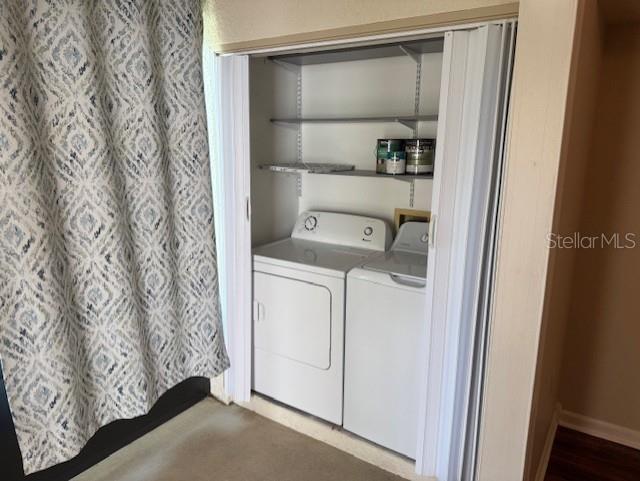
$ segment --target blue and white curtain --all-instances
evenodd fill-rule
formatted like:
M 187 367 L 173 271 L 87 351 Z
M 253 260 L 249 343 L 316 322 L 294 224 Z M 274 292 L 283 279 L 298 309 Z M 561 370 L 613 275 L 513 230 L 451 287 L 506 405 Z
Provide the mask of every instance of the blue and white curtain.
M 229 365 L 221 330 L 201 56 L 202 24 L 200 0 L 1 0 L 0 5 L 0 355 L 7 394 L 27 474 L 73 458 L 98 428 L 116 419 L 143 415 L 165 391 L 190 376 L 214 377 Z

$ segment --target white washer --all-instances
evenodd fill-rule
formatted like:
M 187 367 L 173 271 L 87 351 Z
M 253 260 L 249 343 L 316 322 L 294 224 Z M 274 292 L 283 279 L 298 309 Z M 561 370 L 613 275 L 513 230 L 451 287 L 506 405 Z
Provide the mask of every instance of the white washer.
M 426 331 L 425 291 L 428 241 L 427 235 L 428 223 L 409 222 L 402 225 L 390 251 L 368 261 L 348 274 L 345 345 L 344 428 L 378 444 L 415 459 L 417 438 L 419 387 L 419 370 L 421 341 Z
M 336 424 L 342 425 L 344 349 L 344 328 L 346 273 L 353 267 L 360 264 L 370 256 L 386 250 L 391 240 L 391 231 L 383 220 L 346 214 L 312 211 L 300 214 L 290 238 L 265 245 L 253 250 L 254 256 L 253 389 L 286 404 Z

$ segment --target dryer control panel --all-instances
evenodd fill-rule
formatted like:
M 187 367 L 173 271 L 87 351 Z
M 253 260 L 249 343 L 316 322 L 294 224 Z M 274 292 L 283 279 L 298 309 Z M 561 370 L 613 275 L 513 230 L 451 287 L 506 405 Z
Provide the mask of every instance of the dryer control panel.
M 385 221 L 375 218 L 350 214 L 316 211 L 305 211 L 299 215 L 292 233 L 292 238 L 374 250 L 383 251 L 387 250 L 391 243 L 392 237 L 390 226 Z

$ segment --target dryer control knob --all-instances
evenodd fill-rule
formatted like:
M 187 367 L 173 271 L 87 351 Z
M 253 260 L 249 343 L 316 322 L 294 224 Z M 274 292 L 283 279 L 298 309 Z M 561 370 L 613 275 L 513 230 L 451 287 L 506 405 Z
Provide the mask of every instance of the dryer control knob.
M 366 226 L 364 230 L 364 235 L 367 236 L 371 236 L 373 232 L 373 228 L 370 226 Z
M 309 231 L 313 231 L 317 226 L 317 218 L 314 216 L 310 216 L 305 219 L 304 225 L 306 230 Z

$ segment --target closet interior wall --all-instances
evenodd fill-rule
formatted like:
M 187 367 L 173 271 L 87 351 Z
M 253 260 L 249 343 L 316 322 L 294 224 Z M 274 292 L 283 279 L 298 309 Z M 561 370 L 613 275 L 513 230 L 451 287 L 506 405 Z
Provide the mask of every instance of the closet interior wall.
M 437 121 L 420 121 L 414 127 L 397 122 L 342 122 L 339 118 L 405 115 L 438 115 L 442 63 L 442 51 L 418 54 L 419 60 L 409 55 L 298 66 L 262 57 L 250 59 L 251 118 L 252 234 L 253 246 L 289 236 L 299 212 L 306 210 L 322 210 L 351 213 L 376 217 L 393 224 L 395 208 L 430 209 L 433 179 L 428 177 L 392 179 L 386 176 L 362 177 L 333 175 L 276 173 L 259 169 L 260 164 L 279 162 L 318 162 L 354 164 L 358 170 L 375 170 L 375 140 L 382 138 L 436 137 Z M 270 121 L 275 118 L 321 118 L 337 118 L 336 122 L 290 124 Z
M 269 121 L 274 117 L 295 117 L 297 113 L 297 73 L 292 69 L 285 69 L 265 58 L 254 58 L 249 61 L 251 181 L 251 214 L 252 244 L 255 246 L 286 237 L 290 235 L 298 213 L 297 179 L 295 175 L 279 174 L 259 169 L 259 165 L 279 160 L 289 162 L 295 161 L 297 157 L 297 130 L 290 128 L 284 128 Z

